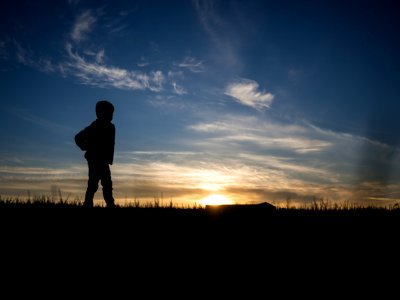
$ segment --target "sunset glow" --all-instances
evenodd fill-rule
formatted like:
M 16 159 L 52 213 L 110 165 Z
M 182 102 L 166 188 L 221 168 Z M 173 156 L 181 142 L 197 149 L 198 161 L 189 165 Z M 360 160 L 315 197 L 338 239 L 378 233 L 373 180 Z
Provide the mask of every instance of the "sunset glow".
M 227 197 L 221 194 L 212 194 L 204 198 L 200 201 L 200 205 L 204 206 L 209 205 L 219 205 L 234 204 L 234 202 Z

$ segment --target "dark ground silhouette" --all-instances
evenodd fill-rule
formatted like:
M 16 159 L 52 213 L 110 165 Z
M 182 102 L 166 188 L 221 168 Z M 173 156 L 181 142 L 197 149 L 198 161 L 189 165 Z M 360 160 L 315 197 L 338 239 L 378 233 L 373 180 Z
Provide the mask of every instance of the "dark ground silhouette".
M 226 207 L 222 209 L 142 208 L 138 207 L 109 209 L 98 207 L 88 210 L 80 206 L 56 205 L 16 205 L 0 203 L 0 211 L 2 272 L 10 279 L 15 278 L 28 282 L 40 278 L 39 286 L 60 286 L 66 295 L 82 288 L 91 295 L 101 295 L 112 286 L 111 290 L 136 295 L 141 287 L 146 286 L 146 295 L 151 296 L 161 291 L 164 296 L 172 291 L 173 296 L 182 293 L 189 298 L 219 293 L 226 296 L 245 287 L 246 296 L 252 298 L 260 295 L 274 297 L 276 286 L 282 287 L 277 291 L 282 298 L 294 292 L 298 295 L 328 295 L 342 294 L 359 296 L 377 286 L 376 279 L 390 278 L 387 274 L 396 274 L 398 266 L 398 233 L 400 226 L 400 210 L 360 209 L 338 211 L 332 210 L 320 210 L 272 209 L 268 206 Z M 385 281 L 385 292 L 396 286 Z M 44 295 L 41 288 L 38 294 Z

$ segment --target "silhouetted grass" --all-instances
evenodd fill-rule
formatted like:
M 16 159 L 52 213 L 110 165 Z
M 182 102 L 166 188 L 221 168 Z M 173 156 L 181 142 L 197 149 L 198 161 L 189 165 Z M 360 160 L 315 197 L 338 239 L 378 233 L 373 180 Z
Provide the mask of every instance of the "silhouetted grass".
M 285 205 L 275 206 L 276 211 L 298 211 L 302 212 L 309 211 L 366 211 L 364 210 L 383 211 L 400 210 L 400 206 L 399 203 L 383 206 L 370 205 L 344 201 L 340 203 L 327 201 L 328 200 L 321 199 L 310 202 L 311 203 L 300 206 L 293 206 L 288 203 Z M 26 198 L 14 197 L 2 197 L 0 194 L 0 207 L 55 207 L 82 208 L 83 201 L 78 198 L 70 201 L 69 197 L 63 198 L 61 194 L 57 197 L 47 195 L 35 196 Z M 262 208 L 262 205 L 252 204 L 211 205 L 203 206 L 196 203 L 184 205 L 177 205 L 171 201 L 165 204 L 161 204 L 159 200 L 156 199 L 152 202 L 142 202 L 137 200 L 121 205 L 117 205 L 119 209 L 146 208 L 153 208 L 191 210 L 189 209 L 197 210 L 212 209 L 216 210 L 231 207 L 243 208 L 247 207 Z M 100 201 L 93 208 L 105 208 L 104 203 Z M 267 204 L 274 206 L 266 202 L 259 204 Z
M 35 197 L 27 201 L 16 198 L 0 198 L 0 221 L 3 261 L 9 262 L 11 270 L 41 270 L 45 264 L 52 266 L 52 272 L 62 273 L 68 269 L 76 276 L 82 266 L 90 265 L 90 269 L 95 273 L 106 265 L 124 269 L 124 276 L 138 272 L 138 265 L 143 264 L 140 275 L 150 272 L 152 277 L 146 277 L 152 284 L 179 274 L 188 280 L 195 274 L 219 275 L 249 276 L 249 272 L 237 273 L 238 267 L 258 274 L 273 273 L 271 266 L 275 265 L 275 273 L 278 269 L 284 279 L 295 271 L 298 277 L 313 272 L 310 266 L 316 266 L 315 274 L 327 273 L 334 269 L 346 273 L 348 266 L 354 266 L 355 261 L 362 267 L 371 263 L 371 257 L 378 256 L 381 260 L 387 256 L 398 255 L 397 238 L 400 227 L 400 211 L 398 207 L 385 208 L 317 205 L 305 208 L 272 208 L 267 205 L 231 205 L 184 208 L 171 205 L 133 205 L 114 209 L 98 206 L 91 209 L 84 208 L 79 201 L 62 201 L 43 196 Z M 105 276 L 116 276 L 114 271 Z
M 21 222 L 27 221 L 31 218 L 53 219 L 55 223 L 64 218 L 76 218 L 76 222 L 84 223 L 94 217 L 94 222 L 101 222 L 103 217 L 115 219 L 115 224 L 124 223 L 130 224 L 134 223 L 140 227 L 140 222 L 145 223 L 149 227 L 167 228 L 169 224 L 179 224 L 183 226 L 205 228 L 209 225 L 216 226 L 247 227 L 256 226 L 257 230 L 264 228 L 278 228 L 288 227 L 294 230 L 299 226 L 341 226 L 345 224 L 349 226 L 359 226 L 362 222 L 365 226 L 372 224 L 379 226 L 393 222 L 400 222 L 400 209 L 398 205 L 386 207 L 362 206 L 346 203 L 342 205 L 315 201 L 312 205 L 297 208 L 289 207 L 275 207 L 267 203 L 248 205 L 235 205 L 203 206 L 195 205 L 186 207 L 174 205 L 172 202 L 163 206 L 158 202 L 151 203 L 147 202 L 142 204 L 137 201 L 130 204 L 111 209 L 98 205 L 91 209 L 84 208 L 78 198 L 74 201 L 59 198 L 55 199 L 48 196 L 37 196 L 30 199 L 25 199 L 6 197 L 0 197 L 0 212 L 3 217 L 21 218 Z

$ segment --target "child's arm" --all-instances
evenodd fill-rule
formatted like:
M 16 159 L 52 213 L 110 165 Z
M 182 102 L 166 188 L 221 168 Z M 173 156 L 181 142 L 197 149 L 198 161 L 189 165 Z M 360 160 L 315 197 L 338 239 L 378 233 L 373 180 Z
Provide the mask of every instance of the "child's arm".
M 111 136 L 110 153 L 109 164 L 112 165 L 113 163 L 114 154 L 115 140 L 115 127 L 114 125 L 110 128 L 112 128 L 111 132 Z
M 75 142 L 78 147 L 83 151 L 86 151 L 87 149 L 87 128 L 85 128 L 77 134 L 75 136 Z

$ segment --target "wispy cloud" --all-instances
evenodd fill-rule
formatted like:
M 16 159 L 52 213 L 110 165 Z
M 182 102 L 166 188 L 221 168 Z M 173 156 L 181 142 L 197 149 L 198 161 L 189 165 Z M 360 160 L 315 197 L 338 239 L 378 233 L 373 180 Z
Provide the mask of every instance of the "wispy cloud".
M 211 152 L 216 156 L 223 157 L 222 161 L 233 166 L 233 161 L 254 170 L 254 175 L 259 174 L 264 179 L 255 184 L 245 185 L 250 189 L 262 185 L 266 191 L 279 193 L 283 192 L 303 197 L 308 196 L 322 197 L 328 199 L 365 201 L 393 191 L 399 186 L 395 184 L 400 178 L 400 154 L 398 149 L 358 136 L 326 130 L 306 122 L 293 125 L 270 120 L 266 121 L 255 117 L 236 116 L 232 115 L 208 122 L 203 122 L 191 125 L 188 129 L 201 134 L 201 139 L 194 138 L 189 141 L 197 150 Z M 368 149 L 367 153 L 360 159 L 363 149 Z
M 74 131 L 74 129 L 49 120 L 30 113 L 25 111 L 14 111 L 13 113 L 19 118 L 25 121 L 43 128 L 50 132 L 60 133 L 61 132 L 69 132 L 69 133 Z
M 211 40 L 216 46 L 219 51 L 219 61 L 223 62 L 231 66 L 239 65 L 240 61 L 236 52 L 233 41 L 229 36 L 230 31 L 229 26 L 225 20 L 218 14 L 216 6 L 217 1 L 207 0 L 192 0 L 197 13 L 199 21 L 203 28 L 205 32 L 209 35 Z
M 104 88 L 109 87 L 113 87 L 118 89 L 133 90 L 149 90 L 155 92 L 159 92 L 163 89 L 163 85 L 165 81 L 165 77 L 161 70 L 156 70 L 146 73 L 141 71 L 129 70 L 120 67 L 112 66 L 105 64 L 106 55 L 104 49 L 93 51 L 87 48 L 83 51 L 87 56 L 80 54 L 79 50 L 80 46 L 78 44 L 75 51 L 72 42 L 67 42 L 65 47 L 67 54 L 68 60 L 60 63 L 60 69 L 63 75 L 71 75 L 78 78 L 81 83 Z M 71 38 L 73 42 L 80 42 L 87 38 L 97 20 L 97 18 L 91 10 L 87 10 L 78 16 L 73 26 L 71 34 Z M 116 24 L 107 23 L 108 30 L 113 31 Z
M 263 91 L 258 91 L 259 85 L 256 81 L 246 79 L 242 79 L 241 81 L 229 84 L 225 90 L 225 94 L 230 96 L 234 98 L 238 102 L 244 105 L 249 106 L 258 110 L 263 110 L 261 109 L 269 108 L 274 98 L 273 94 Z
M 183 87 L 179 85 L 175 82 L 172 82 L 172 85 L 175 93 L 179 95 L 183 95 L 188 93 L 187 92 Z
M 102 87 L 114 87 L 119 89 L 138 90 L 143 90 L 147 89 L 156 92 L 161 91 L 165 78 L 161 70 L 153 71 L 148 74 L 143 72 L 131 71 L 121 68 L 109 66 L 99 63 L 99 58 L 104 57 L 104 49 L 96 55 L 96 60 L 91 62 L 88 61 L 77 52 L 74 52 L 71 44 L 67 43 L 66 45 L 66 49 L 69 59 L 70 60 L 62 64 L 62 69 L 65 75 L 72 75 L 78 78 L 82 83 Z
M 207 143 L 189 143 L 196 151 L 137 151 L 116 153 L 116 163 L 112 166 L 113 178 L 115 185 L 115 196 L 118 202 L 123 204 L 126 199 L 137 199 L 141 201 L 152 201 L 162 193 L 166 199 L 184 203 L 195 203 L 212 193 L 222 193 L 232 200 L 241 203 L 268 201 L 278 205 L 286 205 L 286 199 L 291 199 L 291 204 L 305 205 L 321 198 L 336 202 L 356 201 L 366 204 L 391 204 L 399 198 L 400 185 L 396 182 L 383 187 L 379 181 L 364 182 L 356 186 L 352 185 L 353 174 L 349 173 L 356 153 L 355 148 L 351 154 L 343 155 L 336 150 L 346 144 L 357 144 L 357 137 L 327 134 L 332 138 L 330 148 L 321 149 L 318 156 L 310 156 L 306 154 L 285 152 L 283 144 L 281 151 L 271 150 L 270 146 L 265 146 L 259 149 L 238 147 L 226 141 L 220 142 L 207 137 L 203 138 Z M 87 178 L 87 170 L 84 164 L 75 165 L 71 164 L 58 168 L 32 167 L 13 164 L 0 166 L 0 189 L 2 196 L 26 194 L 28 190 L 33 195 L 50 194 L 55 185 L 65 194 L 71 193 L 71 198 L 83 197 Z M 304 124 L 304 128 L 287 127 L 280 131 L 302 133 L 306 135 L 317 134 Z M 241 128 L 244 132 L 248 130 L 247 125 L 257 120 L 248 119 L 244 122 L 236 122 L 236 126 L 230 133 Z M 331 162 L 328 158 L 335 152 L 341 156 L 340 166 L 336 166 L 338 158 Z M 228 127 L 223 130 L 225 135 L 229 134 Z M 101 200 L 101 193 L 95 196 Z M 274 125 L 279 129 L 279 124 Z
M 143 57 L 142 56 L 137 64 L 138 67 L 145 67 L 151 64 L 150 63 L 147 59 L 146 59 Z
M 104 62 L 105 53 L 104 49 L 100 50 L 96 55 L 96 63 L 99 64 L 103 64 Z
M 16 60 L 20 63 L 46 73 L 60 73 L 64 76 L 74 76 L 83 84 L 95 86 L 103 88 L 112 87 L 119 89 L 132 90 L 149 90 L 155 92 L 159 92 L 163 90 L 163 86 L 166 81 L 166 77 L 161 70 L 155 70 L 147 73 L 135 70 L 128 70 L 120 67 L 110 66 L 105 64 L 105 49 L 100 49 L 97 53 L 90 50 L 84 50 L 85 55 L 81 54 L 76 50 L 74 50 L 72 44 L 67 42 L 65 47 L 67 55 L 67 59 L 63 61 L 56 63 L 49 59 L 43 58 L 36 58 L 32 51 L 27 50 L 17 43 L 15 43 L 16 53 Z M 187 92 L 183 87 L 172 81 L 173 92 L 177 94 L 183 94 Z
M 36 69 L 42 72 L 47 73 L 51 73 L 55 72 L 59 70 L 57 65 L 53 63 L 50 59 L 46 58 L 41 58 L 35 59 L 32 52 L 22 47 L 18 42 L 14 42 L 15 50 L 15 57 L 18 62 L 22 64 Z
M 17 197 L 21 199 L 26 198 L 29 194 L 34 197 L 37 196 L 41 197 L 45 195 L 49 195 L 54 187 L 58 186 L 65 196 L 69 194 L 72 194 L 74 198 L 82 195 L 82 187 L 87 179 L 86 178 L 87 167 L 83 165 L 70 165 L 65 167 L 55 168 L 25 166 L 0 166 L 0 189 L 2 196 L 9 197 Z
M 261 201 L 260 197 L 249 198 L 250 194 L 257 193 L 264 196 L 268 193 L 292 193 L 297 189 L 300 194 L 306 195 L 306 185 L 299 180 L 292 178 L 287 174 L 311 172 L 319 176 L 327 175 L 323 171 L 309 167 L 303 167 L 284 159 L 270 157 L 266 160 L 262 160 L 262 156 L 257 157 L 234 155 L 228 154 L 222 157 L 217 153 L 198 151 L 200 152 L 138 152 L 126 153 L 123 157 L 130 157 L 132 162 L 127 161 L 119 166 L 117 175 L 120 180 L 135 178 L 135 182 L 141 182 L 142 185 L 151 183 L 158 188 L 168 192 L 179 194 L 186 191 L 187 196 L 203 197 L 211 192 L 218 191 L 229 195 L 230 199 L 242 202 Z M 198 194 L 193 196 L 194 190 Z
M 14 166 L 15 165 L 20 165 L 24 164 L 24 159 L 21 158 L 21 157 L 13 155 L 3 155 L 3 156 L 0 160 L 0 162 L 3 166 L 12 164 L 10 165 Z
M 4 175 L 16 175 L 16 176 L 20 175 L 25 177 L 28 176 L 44 175 L 49 176 L 62 176 L 71 174 L 71 170 L 59 169 L 54 168 L 32 167 L 15 167 L 4 166 L 0 167 L 0 173 Z
M 321 151 L 331 146 L 329 139 L 313 134 L 304 126 L 282 124 L 258 120 L 256 117 L 242 117 L 229 116 L 217 121 L 194 124 L 189 126 L 188 129 L 199 132 L 210 133 L 209 139 L 215 142 L 217 141 L 222 144 L 231 145 L 235 143 L 241 149 L 247 148 L 248 145 L 257 145 L 263 149 L 274 149 L 288 151 L 292 151 L 299 154 Z
M 86 39 L 88 35 L 93 28 L 96 22 L 96 18 L 90 10 L 87 10 L 79 15 L 76 20 L 74 24 L 70 36 L 71 34 L 71 39 L 75 42 L 80 42 Z
M 203 62 L 196 59 L 197 58 L 186 56 L 182 62 L 176 64 L 178 67 L 188 69 L 192 72 L 195 73 L 205 72 L 205 68 Z
M 81 42 L 90 40 L 90 34 L 95 28 L 99 16 L 105 14 L 102 8 L 95 11 L 88 10 L 78 15 L 73 25 L 65 45 L 65 54 L 61 60 L 56 60 L 49 58 L 39 56 L 33 51 L 28 48 L 21 46 L 16 40 L 10 45 L 14 47 L 15 59 L 20 63 L 46 73 L 58 73 L 65 77 L 76 77 L 81 84 L 94 86 L 102 88 L 112 88 L 127 90 L 148 90 L 157 93 L 163 91 L 166 83 L 170 86 L 169 92 L 179 95 L 187 94 L 187 90 L 179 80 L 184 79 L 184 71 L 187 70 L 194 73 L 204 72 L 204 67 L 203 62 L 191 57 L 187 56 L 179 63 L 172 63 L 173 70 L 166 71 L 168 75 L 164 75 L 163 71 L 158 69 L 150 70 L 146 72 L 140 69 L 128 69 L 110 64 L 111 59 L 106 56 L 106 51 L 104 47 L 95 47 L 93 42 L 90 46 Z M 6 42 L 0 40 L 0 58 L 6 59 L 8 54 Z M 136 66 L 146 67 L 152 64 L 142 56 Z M 114 25 L 106 21 L 103 25 L 107 32 L 111 32 Z
M 151 97 L 148 101 L 149 104 L 156 108 L 160 109 L 165 114 L 171 114 L 169 113 L 175 114 L 178 112 L 183 112 L 194 111 L 198 110 L 198 107 L 193 104 L 183 100 L 180 96 L 179 98 L 172 95 L 166 96 L 158 94 L 153 97 Z

